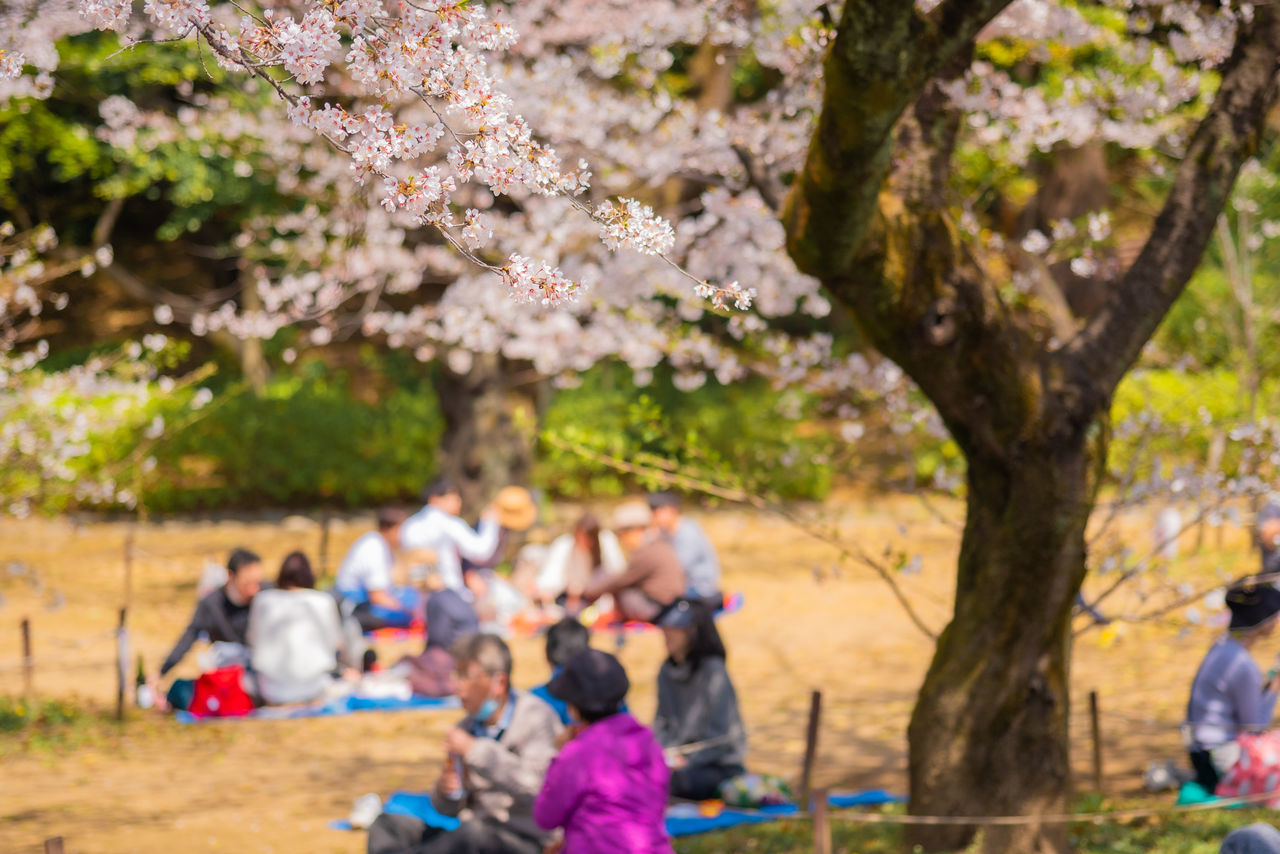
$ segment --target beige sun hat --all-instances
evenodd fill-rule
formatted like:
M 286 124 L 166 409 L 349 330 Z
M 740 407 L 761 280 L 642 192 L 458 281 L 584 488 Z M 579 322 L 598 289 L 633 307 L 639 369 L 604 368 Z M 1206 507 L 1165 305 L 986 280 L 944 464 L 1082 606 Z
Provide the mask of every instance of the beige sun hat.
M 615 531 L 637 528 L 645 528 L 649 526 L 652 520 L 652 512 L 647 502 L 640 500 L 630 500 L 618 506 L 613 512 L 611 519 L 611 528 Z
M 502 527 L 515 531 L 525 531 L 533 525 L 538 515 L 538 510 L 528 490 L 518 486 L 508 486 L 499 491 L 493 503 L 499 523 Z

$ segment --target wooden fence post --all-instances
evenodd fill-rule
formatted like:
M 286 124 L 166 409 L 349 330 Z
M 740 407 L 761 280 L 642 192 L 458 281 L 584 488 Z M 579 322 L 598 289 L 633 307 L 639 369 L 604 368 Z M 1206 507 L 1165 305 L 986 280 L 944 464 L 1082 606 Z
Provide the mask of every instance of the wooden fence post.
M 134 548 L 134 531 L 130 528 L 126 533 L 124 542 L 123 553 L 124 575 L 123 606 L 126 610 L 131 607 Z
M 327 578 L 329 571 L 330 516 L 328 508 L 323 508 L 321 514 L 321 534 L 319 548 L 319 555 L 320 577 Z
M 1091 726 L 1092 754 L 1094 783 L 1096 791 L 1101 794 L 1103 790 L 1103 774 L 1098 695 L 1096 691 L 1091 691 L 1089 697 Z
M 122 607 L 119 612 L 119 623 L 117 633 L 117 681 L 116 720 L 122 722 L 124 718 L 124 707 L 129 665 L 128 656 L 128 642 L 126 625 L 127 609 Z
M 22 661 L 24 689 L 24 697 L 29 703 L 33 696 L 33 679 L 34 663 L 32 653 L 30 623 L 29 618 L 24 617 L 21 621 Z
M 812 810 L 812 816 L 814 832 L 814 848 L 815 854 L 832 854 L 832 840 L 828 809 L 829 794 L 827 788 L 820 788 L 814 791 L 814 800 Z
M 821 713 L 821 691 L 816 690 L 811 693 L 811 702 L 807 726 L 805 750 L 802 767 L 799 791 L 800 799 L 799 803 L 802 810 L 810 809 L 811 781 L 813 768 L 815 760 Z

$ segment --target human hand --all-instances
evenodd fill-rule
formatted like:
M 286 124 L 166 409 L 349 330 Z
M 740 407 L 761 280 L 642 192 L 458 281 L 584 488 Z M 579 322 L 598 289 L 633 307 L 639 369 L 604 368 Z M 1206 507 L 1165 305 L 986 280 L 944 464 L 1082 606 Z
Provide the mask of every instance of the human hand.
M 560 854 L 564 847 L 564 839 L 556 839 L 547 843 L 543 849 L 542 854 Z
M 455 756 L 465 757 L 476 740 L 474 736 L 462 729 L 455 727 L 445 737 L 445 751 Z
M 458 764 L 452 755 L 446 755 L 437 788 L 446 795 L 458 791 L 462 786 L 461 777 L 458 770 Z
M 670 770 L 678 770 L 687 766 L 688 762 L 687 758 L 673 749 L 669 749 L 663 753 Z

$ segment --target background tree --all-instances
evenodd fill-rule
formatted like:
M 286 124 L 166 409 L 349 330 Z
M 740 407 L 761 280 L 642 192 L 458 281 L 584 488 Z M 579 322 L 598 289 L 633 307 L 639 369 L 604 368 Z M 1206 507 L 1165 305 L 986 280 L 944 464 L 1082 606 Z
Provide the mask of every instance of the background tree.
M 852 310 L 874 345 L 906 370 L 933 402 L 966 457 L 967 515 L 959 561 L 954 618 L 941 637 L 909 726 L 912 811 L 925 814 L 1031 814 L 1063 810 L 1070 777 L 1067 737 L 1070 606 L 1085 575 L 1085 527 L 1105 467 L 1111 395 L 1196 269 L 1240 166 L 1255 150 L 1276 95 L 1276 62 L 1280 54 L 1280 15 L 1264 6 L 1242 21 L 1216 97 L 1185 148 L 1170 192 L 1141 252 L 1110 288 L 1101 307 L 1069 328 L 1055 328 L 1043 310 L 1008 305 L 985 259 L 960 237 L 949 188 L 960 118 L 944 88 L 968 69 L 979 32 L 1009 3 L 944 1 L 926 13 L 906 4 L 846 3 L 826 65 L 823 107 L 805 165 L 790 195 L 784 216 L 793 257 Z M 1031 826 L 988 830 L 983 845 L 991 851 L 1066 850 L 1065 829 Z M 973 828 L 923 828 L 912 836 L 929 850 L 962 848 Z

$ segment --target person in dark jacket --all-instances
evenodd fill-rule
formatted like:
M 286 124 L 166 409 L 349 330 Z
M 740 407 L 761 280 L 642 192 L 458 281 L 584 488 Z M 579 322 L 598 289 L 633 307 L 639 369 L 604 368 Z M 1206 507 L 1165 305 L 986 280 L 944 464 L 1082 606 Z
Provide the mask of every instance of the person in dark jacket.
M 432 594 L 426 604 L 426 623 L 427 637 L 425 649 L 419 655 L 402 659 L 410 663 L 411 669 L 408 679 L 413 692 L 424 696 L 441 697 L 451 696 L 455 690 L 454 672 L 456 663 L 451 651 L 461 638 L 479 633 L 478 619 L 471 604 L 455 591 L 446 588 Z
M 231 554 L 227 564 L 228 582 L 200 600 L 187 627 L 161 666 L 160 677 L 164 676 L 181 661 L 201 634 L 205 634 L 210 642 L 225 642 L 246 644 L 251 602 L 262 586 L 263 567 L 257 554 L 238 547 Z
M 725 664 L 725 649 L 714 623 L 713 612 L 701 601 L 680 599 L 664 610 L 656 620 L 664 634 L 669 657 L 661 666 L 657 680 L 658 701 L 654 732 L 666 752 L 672 770 L 671 793 L 672 797 L 700 801 L 717 797 L 721 782 L 745 773 L 746 739 L 736 695 Z

